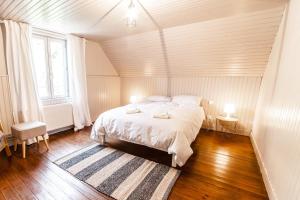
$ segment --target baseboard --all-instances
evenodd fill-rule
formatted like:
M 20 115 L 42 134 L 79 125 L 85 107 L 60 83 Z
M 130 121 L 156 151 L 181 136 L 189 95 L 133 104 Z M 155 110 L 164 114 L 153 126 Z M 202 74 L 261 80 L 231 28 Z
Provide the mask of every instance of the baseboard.
M 50 135 L 65 131 L 72 129 L 74 129 L 74 125 L 70 125 L 70 126 L 59 128 L 54 130 L 48 131 L 49 136 Z
M 270 200 L 278 200 L 277 196 L 276 195 L 275 191 L 271 184 L 269 176 L 263 161 L 262 158 L 261 154 L 258 148 L 257 144 L 253 138 L 252 134 L 250 134 L 250 139 L 256 156 L 260 169 L 263 179 L 268 195 Z

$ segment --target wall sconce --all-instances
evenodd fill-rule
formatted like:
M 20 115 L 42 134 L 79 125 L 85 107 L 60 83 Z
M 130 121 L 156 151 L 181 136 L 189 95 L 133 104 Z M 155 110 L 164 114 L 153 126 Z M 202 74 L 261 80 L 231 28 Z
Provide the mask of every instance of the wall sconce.
M 231 114 L 235 113 L 236 109 L 235 110 L 235 105 L 230 103 L 226 103 L 228 104 L 225 104 L 224 109 L 224 113 L 226 113 L 226 117 L 229 118 L 230 118 Z

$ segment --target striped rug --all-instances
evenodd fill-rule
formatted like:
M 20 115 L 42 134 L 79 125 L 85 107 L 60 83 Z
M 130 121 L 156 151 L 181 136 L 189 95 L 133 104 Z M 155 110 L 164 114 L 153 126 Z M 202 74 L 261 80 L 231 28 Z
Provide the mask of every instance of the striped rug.
M 168 166 L 150 161 L 146 159 L 122 152 L 115 149 L 99 145 L 100 144 L 94 144 L 59 159 L 55 162 L 59 167 L 67 171 L 77 178 L 93 187 L 100 192 L 105 194 L 118 200 L 128 199 L 131 200 L 147 200 L 149 199 L 154 200 L 167 199 L 171 190 L 181 171 Z

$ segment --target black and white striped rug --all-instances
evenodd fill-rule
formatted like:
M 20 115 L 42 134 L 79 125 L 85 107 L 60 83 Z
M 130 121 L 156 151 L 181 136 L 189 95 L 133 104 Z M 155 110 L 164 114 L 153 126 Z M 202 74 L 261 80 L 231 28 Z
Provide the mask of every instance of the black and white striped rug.
M 99 145 L 100 144 L 95 144 L 70 154 L 54 162 L 56 163 L 59 167 L 67 171 L 80 180 L 90 185 L 100 192 L 119 200 L 124 199 L 141 200 L 152 199 L 154 200 L 167 199 L 171 190 L 177 179 L 180 173 L 180 170 L 139 157 L 119 151 L 115 149 Z

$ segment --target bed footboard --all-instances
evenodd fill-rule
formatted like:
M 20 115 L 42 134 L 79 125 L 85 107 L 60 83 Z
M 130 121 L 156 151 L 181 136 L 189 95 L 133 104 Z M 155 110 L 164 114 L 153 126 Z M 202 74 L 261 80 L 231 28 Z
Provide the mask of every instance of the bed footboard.
M 98 139 L 99 137 L 98 141 L 100 145 L 104 145 L 105 143 L 105 133 L 101 132 L 99 132 L 99 134 Z M 172 157 L 171 166 L 175 168 L 177 165 L 175 161 L 175 154 L 172 154 Z

